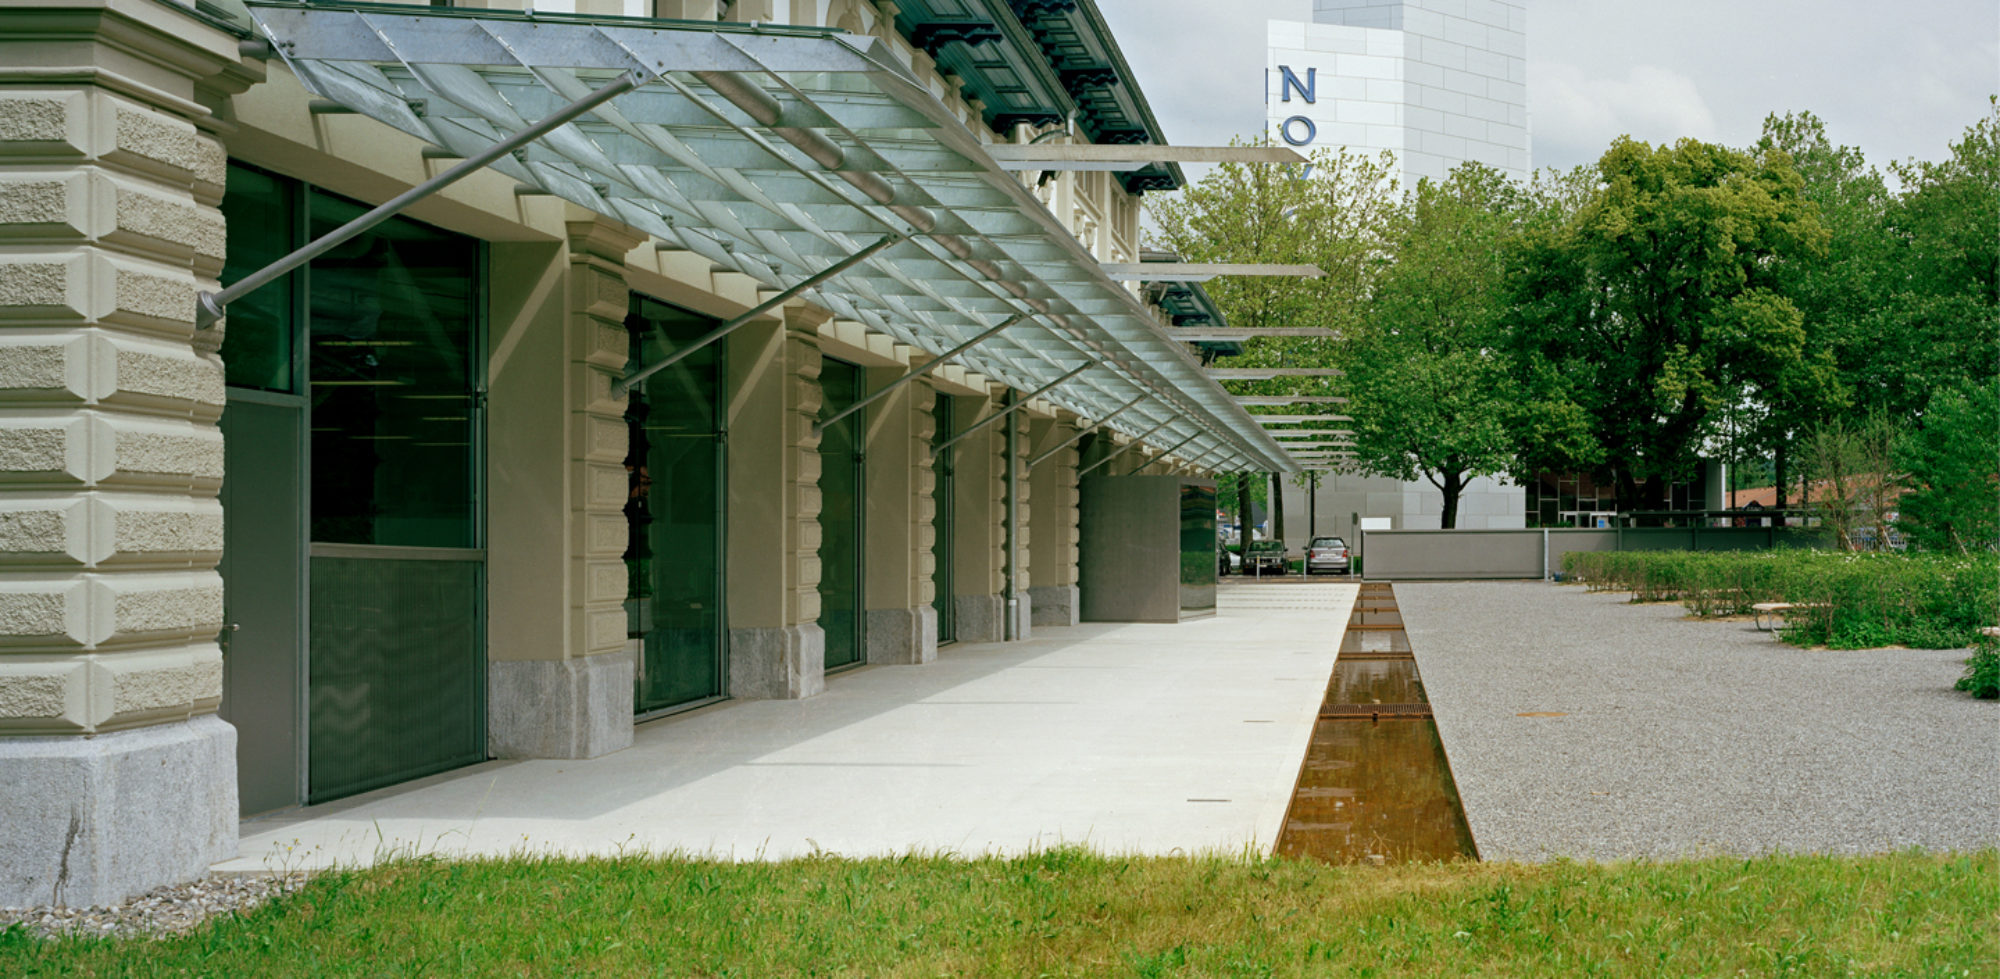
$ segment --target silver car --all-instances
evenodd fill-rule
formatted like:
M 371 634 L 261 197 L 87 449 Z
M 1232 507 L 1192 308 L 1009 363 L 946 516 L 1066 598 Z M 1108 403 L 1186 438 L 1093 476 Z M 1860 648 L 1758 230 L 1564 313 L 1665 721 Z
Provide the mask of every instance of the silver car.
M 1338 537 L 1317 537 L 1312 539 L 1307 549 L 1304 570 L 1306 576 L 1321 572 L 1339 574 L 1348 574 L 1350 569 L 1349 552 L 1344 540 Z

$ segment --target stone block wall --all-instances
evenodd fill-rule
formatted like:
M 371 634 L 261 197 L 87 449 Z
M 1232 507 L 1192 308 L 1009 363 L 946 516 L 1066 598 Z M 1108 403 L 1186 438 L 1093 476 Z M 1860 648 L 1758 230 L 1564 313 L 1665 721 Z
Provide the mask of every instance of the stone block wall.
M 0 904 L 110 902 L 196 874 L 235 851 L 237 805 L 233 729 L 214 716 L 222 694 L 224 605 L 220 575 L 223 377 L 220 330 L 196 331 L 196 293 L 214 289 L 224 260 L 225 154 L 196 88 L 235 65 L 234 40 L 166 6 L 113 3 L 99 9 L 0 9 L 0 236 L 9 246 L 0 257 L 0 826 Z M 54 73 L 37 67 L 52 59 L 101 67 Z

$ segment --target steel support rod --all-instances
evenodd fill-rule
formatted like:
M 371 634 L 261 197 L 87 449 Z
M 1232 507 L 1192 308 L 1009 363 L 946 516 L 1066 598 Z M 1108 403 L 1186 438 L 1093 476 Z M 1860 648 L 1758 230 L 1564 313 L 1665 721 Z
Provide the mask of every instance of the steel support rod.
M 815 424 L 813 434 L 818 435 L 826 428 L 900 388 L 904 385 L 925 376 L 948 361 L 995 335 L 1027 318 L 1029 314 L 1024 313 L 1013 316 L 934 358 L 922 366 L 915 369 L 829 418 Z
M 1016 399 L 1004 409 L 975 422 L 962 431 L 932 449 L 931 454 L 933 458 L 957 442 L 985 427 L 998 421 L 1051 390 L 1097 364 L 1093 361 L 1084 364 L 1059 377 L 1033 392 Z
M 609 393 L 614 400 L 623 397 L 638 383 L 712 343 L 719 340 L 773 309 L 778 307 L 904 239 L 901 234 L 888 234 L 858 252 L 786 289 L 656 362 L 637 370 L 613 384 Z
M 1149 437 L 1172 423 L 1175 419 L 1170 418 L 1137 437 L 1131 442 L 1113 451 L 1098 461 L 1077 471 L 1077 475 L 1079 479 L 1084 475 L 1097 468 L 1104 465 L 1133 448 L 1142 444 L 1144 439 Z
M 1058 445 L 1029 460 L 1027 464 L 1030 469 L 1083 438 L 1102 429 L 1107 423 L 1129 409 L 1146 399 L 1147 395 L 1143 394 L 1108 414 L 1090 426 Z
M 615 97 L 641 87 L 647 80 L 639 71 L 629 71 L 528 127 L 470 157 L 216 293 L 201 293 L 197 298 L 196 323 L 198 329 L 208 329 L 223 318 L 228 305 L 327 252 L 430 195 L 568 123 Z

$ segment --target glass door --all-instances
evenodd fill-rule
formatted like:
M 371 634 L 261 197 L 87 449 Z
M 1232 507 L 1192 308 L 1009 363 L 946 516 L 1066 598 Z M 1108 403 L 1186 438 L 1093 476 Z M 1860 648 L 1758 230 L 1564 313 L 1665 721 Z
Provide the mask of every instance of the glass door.
M 819 552 L 821 566 L 819 623 L 825 634 L 825 669 L 830 671 L 859 664 L 865 659 L 865 616 L 863 602 L 863 496 L 865 410 L 850 415 L 822 430 L 820 445 L 821 542 Z M 820 375 L 823 420 L 854 404 L 861 397 L 862 371 L 857 366 L 826 357 Z
M 714 342 L 653 375 L 631 393 L 627 410 L 629 495 L 625 511 L 628 522 L 628 634 L 642 643 L 635 673 L 635 710 L 641 717 L 708 703 L 725 694 L 726 656 L 723 585 L 726 427 L 720 401 L 724 345 Z M 634 293 L 627 322 L 633 365 L 655 363 L 716 327 L 715 320 Z
M 934 596 L 933 601 L 939 644 L 956 640 L 954 567 L 955 471 L 955 448 L 944 448 L 933 457 L 934 538 L 932 547 L 934 566 L 933 574 Z M 956 430 L 953 398 L 940 393 L 935 400 L 933 448 L 941 447 Z

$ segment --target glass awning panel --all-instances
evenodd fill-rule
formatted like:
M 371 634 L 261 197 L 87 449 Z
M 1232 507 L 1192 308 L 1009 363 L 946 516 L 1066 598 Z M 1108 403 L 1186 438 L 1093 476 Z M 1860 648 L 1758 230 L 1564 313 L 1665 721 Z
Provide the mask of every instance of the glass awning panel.
M 1248 415 L 1010 172 L 989 157 L 976 137 L 904 69 L 878 39 L 830 30 L 437 10 L 373 4 L 326 6 L 250 3 L 251 17 L 308 90 L 462 157 L 482 151 L 625 73 L 645 83 L 492 164 L 533 192 L 551 194 L 625 223 L 775 289 L 791 288 L 889 234 L 903 239 L 812 289 L 815 303 L 934 356 L 1017 314 L 1029 314 L 956 361 L 1025 393 L 1085 367 L 1042 397 L 1093 422 L 1118 413 L 1108 426 L 1221 470 L 1297 471 L 1298 463 Z

